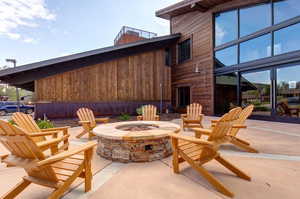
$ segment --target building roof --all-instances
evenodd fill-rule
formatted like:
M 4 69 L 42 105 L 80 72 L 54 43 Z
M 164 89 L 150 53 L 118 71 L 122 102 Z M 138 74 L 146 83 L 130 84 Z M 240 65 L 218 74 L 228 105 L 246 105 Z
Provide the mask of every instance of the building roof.
M 83 67 L 107 61 L 126 56 L 155 49 L 162 48 L 176 41 L 180 38 L 181 34 L 174 34 L 170 35 L 152 38 L 122 45 L 112 46 L 75 54 L 67 56 L 61 57 L 56 58 L 34 63 L 29 64 L 21 66 L 14 68 L 5 69 L 0 71 L 0 81 L 29 90 L 34 91 L 34 80 L 40 79 L 49 76 L 61 73 Z
M 190 12 L 195 11 L 197 11 L 204 12 L 217 5 L 220 4 L 230 1 L 231 0 L 184 0 L 182 1 L 177 3 L 157 11 L 156 14 L 157 17 L 160 17 L 166 19 L 171 19 L 171 17 L 173 17 Z

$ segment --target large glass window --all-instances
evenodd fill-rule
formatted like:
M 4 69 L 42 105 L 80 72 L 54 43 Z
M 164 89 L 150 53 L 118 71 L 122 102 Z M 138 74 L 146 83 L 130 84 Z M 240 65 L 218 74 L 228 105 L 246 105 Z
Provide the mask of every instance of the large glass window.
M 296 66 L 281 68 L 277 69 L 277 113 L 279 116 L 290 117 L 294 117 L 299 118 L 300 116 L 300 65 L 296 65 Z
M 300 1 L 298 0 L 281 0 L 279 1 L 275 1 L 274 4 L 274 23 L 276 24 L 286 20 L 300 15 Z
M 269 34 L 267 34 L 251 40 L 244 42 L 240 44 L 240 61 L 241 63 L 254 60 L 271 56 L 271 35 Z
M 221 50 L 215 52 L 215 60 L 216 68 L 219 68 L 233 65 L 237 64 L 237 46 L 234 46 Z
M 178 63 L 181 63 L 191 58 L 191 39 L 188 39 L 178 44 Z
M 300 50 L 300 23 L 299 23 L 277 31 L 274 34 L 274 54 L 276 55 L 293 51 L 298 50 Z
M 266 71 L 262 71 L 242 74 L 241 77 L 241 84 L 240 86 L 241 90 L 242 106 L 246 106 L 247 105 L 252 104 L 255 106 L 254 110 L 253 115 L 271 115 L 271 108 L 272 110 L 270 95 L 271 97 L 271 88 L 270 71 L 268 70 Z
M 237 11 L 235 10 L 233 11 L 226 12 L 222 13 L 219 13 L 215 15 L 215 45 L 217 46 L 230 41 L 234 40 L 238 38 L 238 35 L 237 26 L 238 28 Z
M 271 8 L 270 4 L 262 4 L 264 5 L 255 6 L 247 8 L 240 9 L 240 37 L 245 36 L 269 26 L 271 26 Z
M 231 109 L 235 107 L 237 104 L 237 75 L 233 73 L 224 75 L 218 76 L 216 76 L 215 91 L 215 112 L 218 114 L 222 114 L 227 112 Z

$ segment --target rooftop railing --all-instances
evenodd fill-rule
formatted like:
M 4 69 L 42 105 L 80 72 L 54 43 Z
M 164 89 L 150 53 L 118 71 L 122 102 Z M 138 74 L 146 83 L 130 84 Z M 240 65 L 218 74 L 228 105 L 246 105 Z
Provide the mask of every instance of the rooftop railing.
M 114 43 L 115 45 L 124 34 L 134 35 L 142 38 L 149 39 L 157 36 L 157 34 L 152 32 L 142 30 L 134 28 L 129 27 L 127 26 L 123 26 L 122 28 L 114 40 Z

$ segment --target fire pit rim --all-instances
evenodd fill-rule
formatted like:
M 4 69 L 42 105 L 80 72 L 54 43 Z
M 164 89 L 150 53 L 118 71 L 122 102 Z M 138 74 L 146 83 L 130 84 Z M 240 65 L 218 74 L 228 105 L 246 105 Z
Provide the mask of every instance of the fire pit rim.
M 135 139 L 133 138 L 140 139 L 152 139 L 164 137 L 168 135 L 170 133 L 178 132 L 180 130 L 180 126 L 177 124 L 169 122 L 161 121 L 130 121 L 128 122 L 120 122 L 105 124 L 101 124 L 94 128 L 93 132 L 96 136 L 100 136 L 100 137 L 118 140 L 121 140 L 130 138 Z M 146 124 L 155 125 L 159 127 L 159 128 L 141 131 L 126 131 L 118 129 L 117 128 L 118 126 L 125 125 L 131 125 L 133 124 Z

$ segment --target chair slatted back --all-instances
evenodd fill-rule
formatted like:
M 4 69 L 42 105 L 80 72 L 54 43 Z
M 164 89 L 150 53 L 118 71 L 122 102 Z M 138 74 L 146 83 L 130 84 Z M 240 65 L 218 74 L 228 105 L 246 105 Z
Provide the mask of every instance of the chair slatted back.
M 155 106 L 151 105 L 145 105 L 144 107 L 143 105 L 142 112 L 143 120 L 148 121 L 154 121 L 156 120 L 157 108 Z
M 217 142 L 225 138 L 225 136 L 229 134 L 232 128 L 232 126 L 238 119 L 240 112 L 241 114 L 242 108 L 238 107 L 231 110 L 227 113 L 221 117 L 221 119 L 217 122 L 215 127 L 213 129 L 211 134 L 208 139 L 208 141 L 215 141 Z
M 43 160 L 46 158 L 44 154 L 36 144 L 34 140 L 30 137 L 28 135 L 24 130 L 16 126 L 14 126 L 0 119 L 0 142 L 12 153 L 7 158 L 13 158 L 18 160 L 18 162 L 24 162 L 24 164 L 34 161 L 38 161 Z M 24 168 L 28 175 L 34 177 L 47 180 L 54 182 L 58 182 L 58 179 L 52 167 L 50 166 L 45 166 L 41 168 L 30 169 L 28 168 Z
M 200 116 L 202 113 L 202 105 L 201 105 L 197 103 L 194 103 L 187 106 L 187 120 L 200 120 Z
M 34 133 L 41 132 L 41 130 L 38 126 L 34 120 L 31 115 L 22 113 L 21 112 L 17 112 L 12 115 L 12 120 L 21 128 L 25 130 L 30 133 Z M 36 137 L 32 139 L 37 142 L 44 141 L 47 139 L 43 136 L 39 136 L 41 137 Z
M 96 123 L 94 114 L 92 110 L 87 108 L 81 108 L 79 109 L 78 109 L 76 113 L 78 117 L 80 120 L 81 121 L 88 121 L 92 124 L 91 125 L 92 128 L 96 126 Z
M 254 105 L 250 105 L 246 107 L 241 111 L 237 120 L 236 123 L 241 124 L 241 125 L 245 123 L 246 119 L 251 115 L 254 109 Z M 237 132 L 238 134 L 239 129 L 237 128 L 232 128 L 231 133 L 230 131 L 230 135 L 235 136 L 236 136 Z

